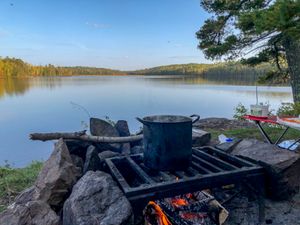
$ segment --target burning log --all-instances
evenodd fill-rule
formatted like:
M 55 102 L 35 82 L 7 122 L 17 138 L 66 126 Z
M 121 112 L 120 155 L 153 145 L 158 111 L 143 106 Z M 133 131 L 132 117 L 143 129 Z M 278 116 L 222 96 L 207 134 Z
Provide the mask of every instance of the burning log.
M 38 140 L 42 141 L 55 140 L 62 138 L 65 139 L 69 139 L 85 141 L 91 142 L 112 143 L 122 143 L 135 142 L 141 140 L 143 137 L 143 135 L 136 135 L 125 137 L 112 137 L 96 136 L 88 135 L 86 134 L 86 130 L 77 132 L 69 133 L 62 133 L 58 132 L 54 133 L 33 133 L 28 136 L 32 140 Z
M 150 201 L 146 207 L 144 212 L 146 221 L 147 221 L 149 225 L 172 225 L 172 224 L 169 220 L 166 215 L 162 210 L 161 207 L 154 202 L 152 201 Z
M 214 199 L 214 197 L 203 191 L 199 191 L 199 192 L 183 195 L 172 198 L 167 198 L 153 202 L 149 202 L 144 211 L 145 221 L 145 225 L 197 225 L 212 225 L 214 224 L 219 225 L 224 223 L 228 216 L 228 212 L 221 206 L 219 202 Z

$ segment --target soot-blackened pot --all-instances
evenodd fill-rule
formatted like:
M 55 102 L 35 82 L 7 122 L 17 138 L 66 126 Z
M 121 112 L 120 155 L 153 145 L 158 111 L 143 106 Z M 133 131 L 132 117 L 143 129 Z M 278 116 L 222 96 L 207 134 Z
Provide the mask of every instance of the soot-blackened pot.
M 144 155 L 144 165 L 151 169 L 165 171 L 180 170 L 184 170 L 190 165 L 192 154 L 192 124 L 201 118 L 197 115 L 193 115 L 189 117 L 173 115 L 158 115 L 154 116 L 147 116 L 142 119 L 138 118 L 136 119 L 142 123 L 143 123 L 143 133 Z M 193 121 L 192 117 L 196 117 Z

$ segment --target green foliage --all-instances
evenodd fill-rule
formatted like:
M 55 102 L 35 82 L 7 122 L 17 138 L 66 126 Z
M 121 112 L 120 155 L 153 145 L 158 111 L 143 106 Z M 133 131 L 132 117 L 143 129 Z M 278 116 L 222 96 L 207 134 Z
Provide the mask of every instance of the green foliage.
M 10 58 L 7 57 L 3 59 L 0 58 L 0 77 L 15 77 L 38 76 L 61 76 L 84 75 L 124 75 L 125 73 L 120 71 L 102 68 L 86 67 L 56 67 L 50 64 L 45 66 L 34 66 L 24 62 L 20 59 Z
M 239 103 L 234 109 L 234 113 L 233 118 L 239 120 L 246 120 L 242 117 L 248 114 L 248 111 L 246 107 L 241 103 Z
M 35 181 L 38 174 L 42 167 L 43 163 L 41 162 L 34 161 L 28 166 L 24 168 L 11 168 L 11 166 L 6 161 L 4 167 L 0 167 L 0 211 L 5 209 L 7 205 L 11 203 L 14 199 L 14 197 L 20 193 L 23 190 L 33 185 L 34 181 Z
M 214 14 L 211 18 L 207 19 L 202 27 L 196 34 L 199 41 L 198 47 L 204 52 L 207 58 L 212 59 L 221 59 L 224 57 L 230 59 L 243 57 L 249 55 L 251 56 L 241 62 L 251 65 L 257 65 L 261 63 L 270 62 L 277 71 L 273 70 L 263 77 L 269 80 L 273 78 L 278 79 L 283 76 L 285 83 L 288 76 L 289 72 L 294 72 L 293 79 L 299 79 L 297 75 L 299 71 L 289 69 L 294 65 L 292 58 L 297 56 L 300 52 L 297 54 L 290 54 L 290 61 L 287 60 L 287 54 L 295 48 L 289 46 L 290 43 L 299 43 L 294 46 L 300 46 L 300 0 L 277 0 L 273 1 L 267 0 L 240 1 L 236 0 L 201 0 L 201 4 L 207 12 Z
M 221 130 L 214 130 L 210 129 L 206 131 L 211 132 L 213 140 L 218 141 L 218 136 L 222 133 L 228 137 L 243 138 L 254 138 L 265 142 L 264 138 L 257 127 L 250 128 L 246 127 L 248 128 L 231 129 L 225 130 L 219 131 Z M 277 126 L 277 127 L 267 125 L 263 125 L 263 126 L 265 130 L 268 134 L 270 136 L 271 140 L 275 142 L 280 135 L 281 135 L 285 128 Z M 298 130 L 293 129 L 289 129 L 285 136 L 286 141 L 287 140 L 298 139 L 300 134 L 300 131 Z
M 216 14 L 215 16 L 205 21 L 204 25 L 202 27 L 196 34 L 199 40 L 199 48 L 203 50 L 208 58 L 214 59 L 226 55 L 240 56 L 242 50 L 262 41 L 267 41 L 266 46 L 273 47 L 274 45 L 274 41 L 278 42 L 284 39 L 287 35 L 297 39 L 300 39 L 300 23 L 299 19 L 300 11 L 300 1 L 296 0 L 281 0 L 271 1 L 267 0 L 245 1 L 240 1 L 234 0 L 230 1 L 220 0 L 202 0 L 201 5 L 210 13 Z
M 227 63 L 203 64 L 180 64 L 164 66 L 156 67 L 143 70 L 131 71 L 130 70 L 129 74 L 143 75 L 199 75 L 205 79 L 216 80 L 225 80 L 229 81 L 232 80 L 236 82 L 239 81 L 243 81 L 253 83 L 255 82 L 258 76 L 263 76 L 270 66 L 269 64 L 264 64 L 254 67 L 250 67 L 237 62 L 225 62 Z
M 191 63 L 193 64 L 178 64 L 163 66 L 156 67 L 140 70 L 135 71 L 131 71 L 127 72 L 130 74 L 141 75 L 194 75 L 201 74 L 208 69 L 212 67 L 212 64 L 197 64 Z
M 298 102 L 294 103 L 282 103 L 280 107 L 278 108 L 277 113 L 278 116 L 293 116 L 298 117 L 300 114 L 300 103 Z
M 254 67 L 250 67 L 237 62 L 232 62 L 209 64 L 181 64 L 162 66 L 142 70 L 130 71 L 118 71 L 100 68 L 80 67 L 54 67 L 53 65 L 41 66 L 33 66 L 18 59 L 11 59 L 7 58 L 3 60 L 0 59 L 0 76 L 4 77 L 3 82 L 0 82 L 0 97 L 3 92 L 4 87 L 14 88 L 13 84 L 15 83 L 19 86 L 24 86 L 24 88 L 18 88 L 21 90 L 26 89 L 27 84 L 25 79 L 18 79 L 11 83 L 11 79 L 29 76 L 57 76 L 64 75 L 62 76 L 85 75 L 116 75 L 120 74 L 127 75 L 197 75 L 207 79 L 219 81 L 220 80 L 232 81 L 237 82 L 237 81 L 255 83 L 257 76 L 263 76 L 270 66 L 269 64 L 265 64 Z M 1 63 L 4 61 L 9 61 L 10 65 L 6 64 L 1 68 Z M 12 70 L 5 67 L 14 67 L 14 73 L 11 73 Z M 2 85 L 9 82 L 11 85 Z M 77 103 L 70 103 L 75 106 Z M 7 90 L 5 92 L 9 93 L 11 91 Z

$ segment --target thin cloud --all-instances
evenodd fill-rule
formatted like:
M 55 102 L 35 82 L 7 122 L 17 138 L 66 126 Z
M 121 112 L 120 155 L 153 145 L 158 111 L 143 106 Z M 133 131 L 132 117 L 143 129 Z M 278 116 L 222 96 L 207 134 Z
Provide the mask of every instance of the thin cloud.
M 106 29 L 112 27 L 108 24 L 98 23 L 94 23 L 86 22 L 85 24 L 89 27 L 96 29 Z

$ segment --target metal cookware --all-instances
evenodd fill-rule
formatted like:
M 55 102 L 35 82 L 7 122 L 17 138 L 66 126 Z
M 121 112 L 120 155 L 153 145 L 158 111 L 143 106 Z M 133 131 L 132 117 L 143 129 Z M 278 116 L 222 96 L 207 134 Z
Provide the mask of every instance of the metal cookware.
M 192 153 L 192 124 L 199 120 L 201 116 L 195 115 L 188 117 L 184 116 L 170 115 L 156 115 L 154 116 L 149 116 L 142 118 L 137 118 L 143 125 L 144 160 L 144 163 L 148 168 L 156 170 L 184 170 L 190 165 Z M 193 121 L 192 117 L 196 117 Z

